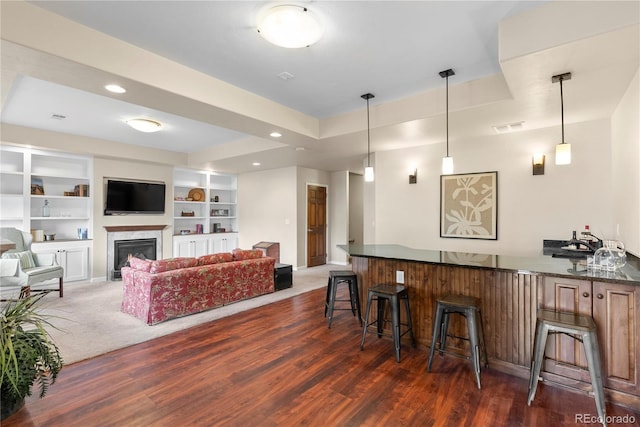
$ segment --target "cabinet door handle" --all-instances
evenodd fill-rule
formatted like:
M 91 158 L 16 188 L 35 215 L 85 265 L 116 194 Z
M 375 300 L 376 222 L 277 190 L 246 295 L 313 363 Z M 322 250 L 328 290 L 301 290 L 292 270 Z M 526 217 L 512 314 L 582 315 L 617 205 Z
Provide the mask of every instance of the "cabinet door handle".
M 587 292 L 585 292 L 581 295 L 584 295 L 582 296 L 586 298 L 589 297 L 589 293 Z
M 597 298 L 599 299 L 603 299 L 604 298 L 603 294 L 597 294 Z

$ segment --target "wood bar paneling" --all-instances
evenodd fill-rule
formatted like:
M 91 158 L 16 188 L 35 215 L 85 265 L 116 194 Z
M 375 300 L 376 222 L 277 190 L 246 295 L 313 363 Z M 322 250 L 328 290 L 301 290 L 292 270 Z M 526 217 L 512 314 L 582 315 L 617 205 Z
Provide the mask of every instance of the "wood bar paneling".
M 396 271 L 405 271 L 405 284 L 409 291 L 415 338 L 422 348 L 430 347 L 436 299 L 448 293 L 457 293 L 480 298 L 485 341 L 490 367 L 523 377 L 528 377 L 535 333 L 537 309 L 542 307 L 574 312 L 593 316 L 598 327 L 607 399 L 640 409 L 640 349 L 640 286 L 553 277 L 487 268 L 460 267 L 444 264 L 372 258 L 353 257 L 353 270 L 359 273 L 362 301 L 366 302 L 367 290 L 371 285 L 383 283 L 396 283 Z M 583 344 L 569 337 L 559 334 L 548 338 L 543 377 L 549 381 L 580 389 L 588 389 L 590 385 L 590 372 L 584 369 L 586 362 Z M 451 316 L 450 333 L 459 336 L 468 336 L 465 319 L 460 316 Z M 447 339 L 447 347 L 468 355 L 468 342 L 460 339 Z

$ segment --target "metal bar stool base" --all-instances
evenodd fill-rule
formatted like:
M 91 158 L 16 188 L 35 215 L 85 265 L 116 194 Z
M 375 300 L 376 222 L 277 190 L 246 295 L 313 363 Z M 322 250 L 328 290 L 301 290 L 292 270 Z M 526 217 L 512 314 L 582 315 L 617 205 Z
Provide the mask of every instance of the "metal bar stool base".
M 328 327 L 330 330 L 334 311 L 339 310 L 348 310 L 352 311 L 353 315 L 358 317 L 359 324 L 362 328 L 363 323 L 361 314 L 357 275 L 355 272 L 347 270 L 343 271 L 330 271 L 328 281 L 325 303 L 324 312 L 326 318 L 328 314 Z M 336 299 L 337 288 L 339 283 L 348 283 L 350 298 L 348 299 Z M 345 302 L 350 301 L 350 308 L 335 308 L 335 302 Z
M 447 295 L 437 300 L 430 353 L 427 368 L 427 372 L 431 372 L 431 367 L 436 349 L 436 345 L 439 341 L 439 354 L 447 353 L 462 356 L 457 353 L 451 353 L 446 351 L 446 340 L 448 333 L 449 318 L 450 314 L 459 314 L 466 318 L 466 320 L 469 338 L 459 337 L 455 337 L 469 341 L 471 354 L 467 359 L 471 360 L 478 389 L 481 389 L 480 372 L 480 357 L 484 362 L 484 366 L 488 368 L 488 362 L 480 312 L 480 300 L 474 297 L 459 295 Z
M 543 362 L 548 334 L 561 333 L 566 334 L 583 343 L 594 396 L 598 415 L 604 426 L 606 426 L 606 408 L 604 395 L 599 351 L 596 326 L 592 317 L 584 315 L 556 311 L 552 310 L 540 309 L 537 314 L 536 328 L 529 383 L 528 406 L 534 400 Z
M 384 323 L 392 323 L 391 336 L 394 342 L 396 361 L 400 363 L 400 351 L 401 337 L 409 332 L 412 344 L 415 348 L 415 339 L 413 334 L 410 307 L 407 289 L 401 285 L 391 285 L 383 284 L 369 288 L 367 304 L 365 312 L 365 319 L 360 348 L 363 352 L 365 339 L 369 327 L 375 325 L 378 337 L 390 335 L 384 333 Z M 375 321 L 369 322 L 369 318 L 372 300 L 377 300 L 378 312 L 377 317 Z M 407 319 L 407 323 L 401 323 L 400 318 L 400 300 L 404 301 L 404 303 Z M 388 300 L 390 304 L 391 320 L 385 320 L 385 304 Z M 401 333 L 401 326 L 405 326 L 406 330 Z

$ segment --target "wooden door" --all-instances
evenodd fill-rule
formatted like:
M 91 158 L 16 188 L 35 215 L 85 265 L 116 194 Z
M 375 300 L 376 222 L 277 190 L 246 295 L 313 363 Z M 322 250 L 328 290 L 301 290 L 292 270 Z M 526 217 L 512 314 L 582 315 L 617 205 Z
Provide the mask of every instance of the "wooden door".
M 312 267 L 326 264 L 326 187 L 308 185 L 307 190 L 308 197 L 307 204 L 307 267 Z
M 638 353 L 640 349 L 640 290 L 639 286 L 599 282 L 593 282 L 593 301 L 594 317 L 598 330 L 598 337 L 602 364 L 604 368 L 603 379 L 605 387 L 634 394 L 640 396 L 640 357 Z

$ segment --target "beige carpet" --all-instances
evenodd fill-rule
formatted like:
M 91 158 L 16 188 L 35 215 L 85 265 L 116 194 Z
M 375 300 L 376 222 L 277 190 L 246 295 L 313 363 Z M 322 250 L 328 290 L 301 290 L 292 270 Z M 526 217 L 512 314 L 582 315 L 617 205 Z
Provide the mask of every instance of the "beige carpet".
M 149 326 L 140 320 L 120 311 L 122 292 L 122 282 L 96 282 L 70 283 L 65 286 L 64 298 L 59 298 L 56 292 L 48 295 L 42 301 L 43 313 L 52 316 L 49 321 L 60 330 L 50 328 L 49 332 L 60 349 L 65 365 L 134 344 L 152 339 L 194 326 L 297 295 L 326 285 L 329 270 L 341 269 L 350 269 L 350 266 L 325 265 L 293 272 L 293 287 L 270 294 L 239 302 L 215 309 Z

